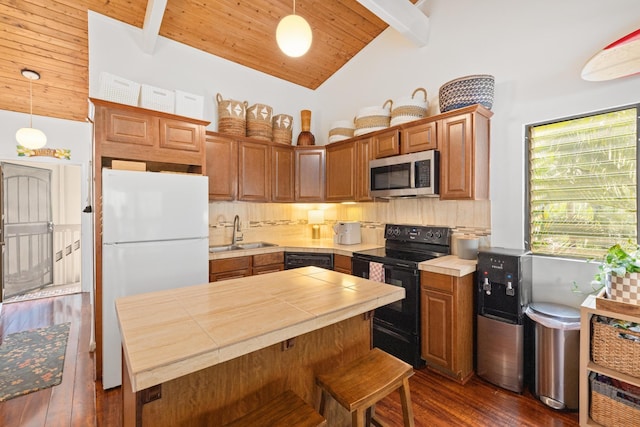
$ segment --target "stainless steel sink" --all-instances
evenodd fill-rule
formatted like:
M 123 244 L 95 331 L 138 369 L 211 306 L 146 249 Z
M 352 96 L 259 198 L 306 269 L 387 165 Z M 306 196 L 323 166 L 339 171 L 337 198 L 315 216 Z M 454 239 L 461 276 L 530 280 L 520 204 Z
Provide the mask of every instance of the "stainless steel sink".
M 273 247 L 278 245 L 272 243 L 262 242 L 248 242 L 246 243 L 238 243 L 234 245 L 228 244 L 229 245 L 224 245 L 210 246 L 208 251 L 213 253 L 220 252 L 240 250 L 255 249 L 267 247 Z

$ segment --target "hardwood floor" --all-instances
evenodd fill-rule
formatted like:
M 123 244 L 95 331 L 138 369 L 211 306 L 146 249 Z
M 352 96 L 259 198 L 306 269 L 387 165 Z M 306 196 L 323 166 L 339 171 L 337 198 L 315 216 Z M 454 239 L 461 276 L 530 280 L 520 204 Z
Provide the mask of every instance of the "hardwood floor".
M 71 321 L 71 325 L 62 383 L 58 386 L 36 392 L 0 403 L 0 426 L 46 426 L 119 427 L 121 394 L 119 388 L 104 392 L 100 384 L 94 382 L 94 358 L 89 351 L 90 321 L 89 294 L 83 293 L 38 300 L 4 304 L 0 318 L 0 338 L 15 332 Z M 536 426 L 570 427 L 578 426 L 578 415 L 574 412 L 561 412 L 550 409 L 527 393 L 521 395 L 499 388 L 474 376 L 464 387 L 426 369 L 420 369 L 410 380 L 411 393 L 416 427 L 467 426 L 479 427 Z M 388 422 L 390 426 L 402 426 L 399 395 L 396 391 L 377 405 L 376 412 L 381 419 Z

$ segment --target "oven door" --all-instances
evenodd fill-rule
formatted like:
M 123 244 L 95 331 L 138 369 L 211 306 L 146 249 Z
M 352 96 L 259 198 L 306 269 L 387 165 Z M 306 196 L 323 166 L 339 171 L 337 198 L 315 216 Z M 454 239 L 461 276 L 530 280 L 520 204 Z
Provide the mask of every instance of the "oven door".
M 385 306 L 380 307 L 375 310 L 374 318 L 387 327 L 410 334 L 419 335 L 419 271 L 414 269 L 397 266 L 384 265 L 385 275 L 385 282 L 391 285 L 403 287 L 405 290 L 405 298 Z

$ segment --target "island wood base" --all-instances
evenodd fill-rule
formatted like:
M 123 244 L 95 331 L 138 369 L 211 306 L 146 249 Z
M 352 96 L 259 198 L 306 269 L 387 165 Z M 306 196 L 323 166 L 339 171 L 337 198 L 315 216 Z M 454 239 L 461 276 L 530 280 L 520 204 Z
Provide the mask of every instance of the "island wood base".
M 124 427 L 137 426 L 221 426 L 249 412 L 287 389 L 292 390 L 308 403 L 317 408 L 320 394 L 315 382 L 316 374 L 332 370 L 368 352 L 372 346 L 372 320 L 369 312 L 242 356 L 167 382 L 152 388 L 133 393 L 130 384 L 126 363 L 123 363 L 123 423 Z M 351 416 L 332 399 L 327 406 L 326 417 L 330 426 L 351 426 Z M 143 403 L 156 397 L 159 388 L 161 398 Z

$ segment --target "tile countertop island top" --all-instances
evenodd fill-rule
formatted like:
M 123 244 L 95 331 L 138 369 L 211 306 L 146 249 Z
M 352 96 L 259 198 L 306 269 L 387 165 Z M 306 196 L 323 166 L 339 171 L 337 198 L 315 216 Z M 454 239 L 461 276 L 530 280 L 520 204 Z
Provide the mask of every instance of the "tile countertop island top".
M 119 298 L 116 304 L 124 355 L 132 391 L 136 392 L 284 341 L 370 311 L 378 307 L 403 299 L 406 293 L 403 288 L 380 283 L 315 267 L 305 267 L 268 274 Z

